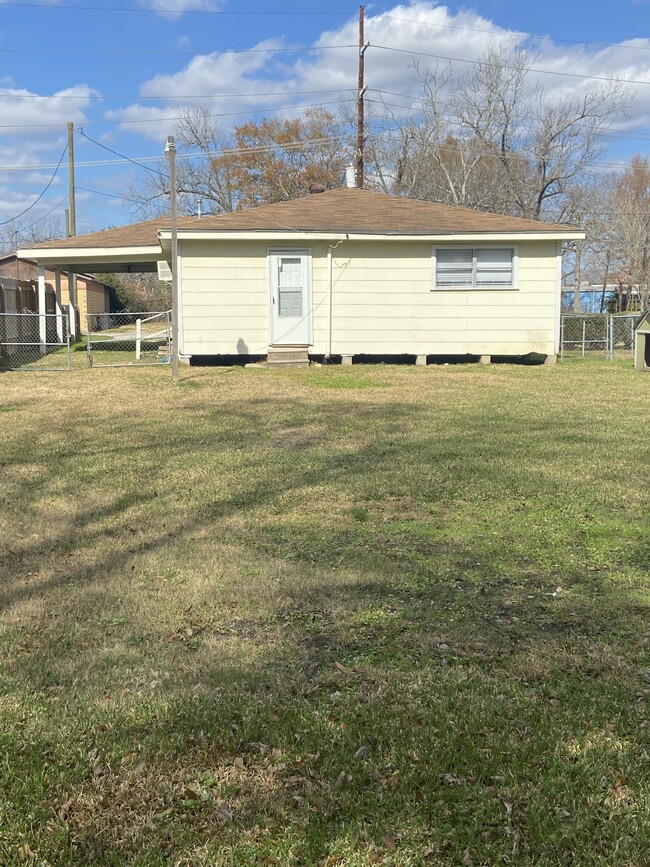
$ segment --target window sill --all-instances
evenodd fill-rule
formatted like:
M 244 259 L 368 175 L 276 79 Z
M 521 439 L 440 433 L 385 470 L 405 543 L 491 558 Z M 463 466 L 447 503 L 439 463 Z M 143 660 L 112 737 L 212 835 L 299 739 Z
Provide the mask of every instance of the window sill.
M 494 292 L 496 291 L 515 292 L 519 291 L 518 287 L 514 286 L 433 286 L 430 292 L 456 292 L 460 291 L 465 292 Z

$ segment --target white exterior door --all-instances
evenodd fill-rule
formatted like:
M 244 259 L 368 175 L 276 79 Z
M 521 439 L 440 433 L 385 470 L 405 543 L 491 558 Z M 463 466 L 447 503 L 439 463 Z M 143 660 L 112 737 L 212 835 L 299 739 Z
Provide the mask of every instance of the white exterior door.
M 269 256 L 270 278 L 270 345 L 310 345 L 312 341 L 311 336 L 312 319 L 311 300 L 311 259 L 310 252 L 306 250 L 271 250 Z

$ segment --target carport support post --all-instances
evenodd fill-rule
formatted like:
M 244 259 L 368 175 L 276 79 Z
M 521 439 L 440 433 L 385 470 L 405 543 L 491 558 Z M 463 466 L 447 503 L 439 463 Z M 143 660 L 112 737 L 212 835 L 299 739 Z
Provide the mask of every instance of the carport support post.
M 69 332 L 72 343 L 76 341 L 77 335 L 76 308 L 77 295 L 76 286 L 76 274 L 68 267 L 67 277 L 68 285 L 69 307 Z
M 47 348 L 47 331 L 46 308 L 46 295 L 45 272 L 44 266 L 39 266 L 38 279 L 38 305 L 39 327 L 40 354 L 45 356 Z
M 176 173 L 175 169 L 176 151 L 173 136 L 168 136 L 166 147 L 164 152 L 169 164 L 170 203 L 171 211 L 171 240 L 172 248 L 171 252 L 172 258 L 171 264 L 172 276 L 172 353 L 171 357 L 172 379 L 177 382 L 179 375 L 179 369 L 178 286 L 178 246 L 177 223 L 177 206 Z
M 60 269 L 58 266 L 55 270 L 55 286 L 56 308 L 56 323 L 57 339 L 59 343 L 64 343 L 63 312 L 61 302 L 62 297 L 61 288 L 61 276 Z

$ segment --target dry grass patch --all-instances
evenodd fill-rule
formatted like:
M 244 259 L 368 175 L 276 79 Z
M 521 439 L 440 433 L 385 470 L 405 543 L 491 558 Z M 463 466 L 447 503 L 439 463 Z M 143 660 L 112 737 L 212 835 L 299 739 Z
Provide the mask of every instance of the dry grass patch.
M 648 600 L 648 548 L 646 397 L 629 365 L 580 363 L 549 368 L 455 366 L 450 368 L 366 367 L 273 372 L 190 368 L 176 387 L 165 370 L 80 370 L 68 374 L 2 375 L 0 582 L 0 788 L 0 863 L 66 865 L 367 865 L 528 864 L 641 865 L 650 831 Z

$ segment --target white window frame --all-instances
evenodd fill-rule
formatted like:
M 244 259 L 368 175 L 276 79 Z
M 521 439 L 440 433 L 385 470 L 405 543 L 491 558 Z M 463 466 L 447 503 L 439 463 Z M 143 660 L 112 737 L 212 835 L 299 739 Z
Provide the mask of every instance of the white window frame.
M 518 261 L 518 246 L 514 244 L 485 243 L 485 244 L 476 243 L 470 246 L 464 244 L 432 245 L 432 290 L 437 291 L 470 291 L 474 292 L 489 291 L 517 291 Z M 474 282 L 476 278 L 476 257 L 474 252 L 478 249 L 503 249 L 512 251 L 512 282 L 508 285 L 476 285 Z M 471 284 L 451 286 L 447 285 L 437 286 L 437 250 L 468 250 L 472 251 L 473 267 L 473 280 Z

